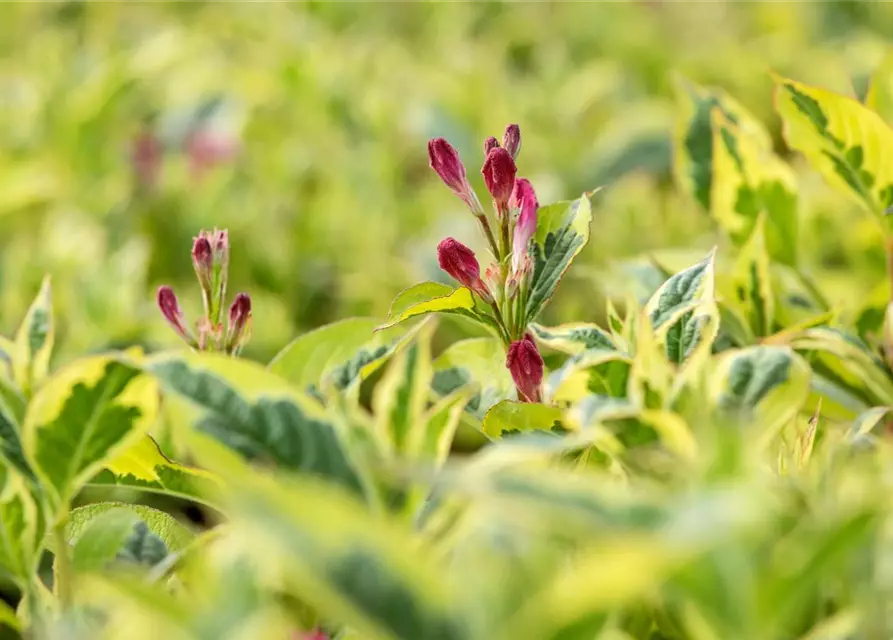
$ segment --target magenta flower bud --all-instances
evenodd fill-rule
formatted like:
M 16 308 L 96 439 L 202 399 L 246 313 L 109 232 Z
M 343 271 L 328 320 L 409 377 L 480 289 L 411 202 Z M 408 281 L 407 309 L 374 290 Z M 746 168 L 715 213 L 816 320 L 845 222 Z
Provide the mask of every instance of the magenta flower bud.
M 228 266 L 230 249 L 229 247 L 228 232 L 226 229 L 220 230 L 215 230 L 209 239 L 212 246 L 214 261 L 224 269 Z
M 504 133 L 502 145 L 510 154 L 514 161 L 517 157 L 521 148 L 521 137 L 519 125 L 515 124 L 509 124 Z
M 453 238 L 449 237 L 439 243 L 437 250 L 439 266 L 461 284 L 476 293 L 487 302 L 493 299 L 480 277 L 480 267 L 473 251 Z
M 501 147 L 495 147 L 489 151 L 482 169 L 482 173 L 487 188 L 500 210 L 505 209 L 513 192 L 517 170 L 513 159 L 508 151 Z
M 214 259 L 212 247 L 208 235 L 203 232 L 197 237 L 193 239 L 192 258 L 194 269 L 201 286 L 204 295 L 209 299 L 211 294 L 214 266 Z
M 157 292 L 157 305 L 165 319 L 174 331 L 183 339 L 191 343 L 191 338 L 184 324 L 185 318 L 176 295 L 171 287 L 165 285 L 160 287 Z
M 512 206 L 521 209 L 515 228 L 513 240 L 513 247 L 512 268 L 515 273 L 519 272 L 523 259 L 527 257 L 530 241 L 536 232 L 538 203 L 534 189 L 528 180 L 521 178 L 516 180 L 515 187 L 512 197 Z
M 485 158 L 492 149 L 500 146 L 499 142 L 496 137 L 490 136 L 485 140 L 484 145 L 484 152 Z
M 535 344 L 528 334 L 522 340 L 514 342 L 510 345 L 506 359 L 506 367 L 510 372 L 516 386 L 520 400 L 528 402 L 541 402 L 541 387 L 544 369 L 544 362 Z
M 457 150 L 447 141 L 443 138 L 433 138 L 428 144 L 429 164 L 447 186 L 462 198 L 471 190 L 466 175 L 465 168 L 461 161 Z
M 245 293 L 238 293 L 229 310 L 228 325 L 226 343 L 226 349 L 228 353 L 237 353 L 246 342 L 250 331 L 251 311 L 251 300 L 249 295 Z

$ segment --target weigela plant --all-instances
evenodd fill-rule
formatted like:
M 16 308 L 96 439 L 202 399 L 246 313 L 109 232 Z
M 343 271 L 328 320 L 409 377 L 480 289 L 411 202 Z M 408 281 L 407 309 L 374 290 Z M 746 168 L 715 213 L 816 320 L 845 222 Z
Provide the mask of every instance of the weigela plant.
M 194 240 L 191 255 L 195 273 L 201 289 L 203 314 L 195 323 L 194 330 L 189 327 L 176 295 L 171 287 L 164 285 L 157 290 L 157 305 L 168 324 L 191 348 L 201 351 L 221 351 L 230 355 L 238 355 L 250 337 L 251 321 L 251 299 L 247 293 L 239 293 L 230 305 L 224 321 L 224 313 L 227 287 L 230 249 L 227 229 L 209 231 L 202 230 Z
M 506 367 L 511 371 L 520 401 L 541 402 L 542 359 L 532 338 L 527 338 L 527 318 L 526 307 L 531 281 L 532 261 L 530 253 L 531 242 L 536 232 L 539 205 L 534 188 L 527 179 L 517 177 L 516 159 L 521 149 L 521 134 L 518 124 L 511 124 L 506 128 L 501 146 L 496 137 L 488 137 L 484 143 L 485 158 L 481 171 L 487 189 L 492 199 L 492 214 L 485 211 L 467 178 L 466 170 L 455 148 L 442 138 L 431 139 L 428 146 L 430 166 L 450 189 L 463 201 L 478 221 L 481 232 L 488 244 L 492 259 L 482 280 L 480 265 L 473 251 L 454 238 L 446 238 L 437 247 L 438 260 L 442 269 L 491 308 L 492 316 L 507 351 Z

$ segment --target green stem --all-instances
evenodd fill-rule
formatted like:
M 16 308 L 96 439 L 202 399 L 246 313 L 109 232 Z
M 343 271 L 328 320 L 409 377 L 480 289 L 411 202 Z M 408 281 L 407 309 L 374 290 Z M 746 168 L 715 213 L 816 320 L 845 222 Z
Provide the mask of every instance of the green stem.
M 503 340 L 507 347 L 511 342 L 511 334 L 507 328 L 498 305 L 493 300 L 490 304 L 494 311 L 495 318 L 499 326 L 503 333 Z
M 499 249 L 488 220 L 485 214 L 478 215 L 478 219 L 484 231 L 486 237 L 490 245 L 491 250 L 493 253 L 496 260 L 500 259 Z
M 69 609 L 72 603 L 72 573 L 69 546 L 65 534 L 65 521 L 63 520 L 53 528 L 53 535 L 55 548 L 54 577 L 55 582 L 54 589 L 62 607 L 63 611 Z

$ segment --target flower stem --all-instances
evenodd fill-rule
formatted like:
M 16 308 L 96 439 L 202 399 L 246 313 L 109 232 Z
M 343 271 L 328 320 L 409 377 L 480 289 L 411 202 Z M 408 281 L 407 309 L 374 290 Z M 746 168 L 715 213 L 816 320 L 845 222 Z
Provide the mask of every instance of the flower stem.
M 486 237 L 489 243 L 495 259 L 500 260 L 500 252 L 495 238 L 488 220 L 485 214 L 478 215 L 478 219 L 484 231 Z
M 503 339 L 507 347 L 511 342 L 511 334 L 504 321 L 498 305 L 493 300 L 490 304 L 494 311 L 495 318 L 499 326 L 503 333 Z
M 64 611 L 71 607 L 72 601 L 71 581 L 72 575 L 68 541 L 65 535 L 65 521 L 63 520 L 54 527 L 53 532 L 55 551 L 54 571 L 55 591 Z

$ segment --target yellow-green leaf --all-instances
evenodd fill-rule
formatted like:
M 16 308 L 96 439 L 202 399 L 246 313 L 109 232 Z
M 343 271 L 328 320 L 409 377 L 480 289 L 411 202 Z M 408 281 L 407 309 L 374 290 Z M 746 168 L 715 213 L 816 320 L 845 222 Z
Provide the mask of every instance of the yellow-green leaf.
M 539 343 L 554 350 L 573 355 L 589 349 L 600 349 L 609 350 L 617 348 L 611 336 L 595 324 L 580 322 L 571 322 L 552 327 L 547 327 L 534 323 L 530 324 L 529 328 Z
M 712 171 L 711 212 L 735 244 L 740 246 L 753 236 L 755 226 L 760 215 L 765 217 L 766 250 L 771 257 L 786 264 L 795 265 L 797 261 L 798 236 L 797 185 L 792 169 L 773 152 L 771 146 L 764 146 L 759 139 L 745 133 L 725 116 L 719 108 L 713 111 L 714 149 Z
M 60 515 L 66 511 L 68 502 L 86 481 L 102 469 L 104 465 L 143 437 L 154 422 L 158 413 L 158 391 L 154 380 L 128 361 L 113 355 L 90 357 L 73 363 L 57 373 L 44 384 L 29 404 L 23 429 L 23 437 L 25 452 L 32 466 L 44 482 Z
M 413 286 L 401 292 L 393 301 L 386 321 L 377 328 L 382 329 L 392 327 L 411 318 L 433 313 L 451 313 L 474 319 L 481 320 L 481 314 L 476 311 L 477 303 L 471 291 L 464 287 L 453 288 L 445 284 L 433 282 L 425 282 Z
M 49 363 L 54 341 L 54 322 L 52 308 L 51 277 L 46 276 L 36 297 L 28 310 L 24 319 L 17 332 L 15 340 L 15 349 L 13 362 L 16 382 L 27 394 L 32 393 L 42 382 L 48 373 Z
M 279 352 L 270 364 L 270 370 L 303 390 L 309 389 L 322 390 L 332 387 L 337 390 L 344 390 L 360 382 L 376 371 L 392 354 L 406 344 L 417 328 L 399 327 L 377 332 L 378 321 L 373 318 L 349 318 L 319 328 L 300 336 Z
M 871 77 L 869 90 L 865 99 L 866 106 L 880 115 L 889 125 L 893 126 L 893 52 L 890 52 L 882 61 Z
M 784 122 L 785 137 L 791 147 L 803 153 L 812 165 L 834 187 L 849 195 L 871 212 L 882 216 L 893 203 L 893 156 L 889 151 L 893 146 L 893 130 L 878 114 L 851 98 L 776 76 L 776 107 Z
M 563 411 L 556 407 L 535 403 L 525 403 L 508 400 L 504 400 L 491 408 L 484 417 L 483 424 L 483 431 L 492 438 L 497 439 L 516 433 L 535 430 L 551 431 L 554 427 L 562 428 Z
M 724 415 L 755 425 L 763 432 L 765 438 L 770 438 L 800 412 L 809 394 L 811 371 L 805 360 L 789 348 L 772 346 L 756 346 L 722 353 L 718 357 L 710 377 L 709 394 L 712 402 Z
M 431 341 L 436 324 L 428 323 L 427 328 L 420 332 L 414 343 L 393 358 L 382 378 L 376 386 L 373 398 L 376 432 L 390 450 L 403 457 L 415 457 L 420 451 L 424 441 L 426 424 L 422 416 L 426 410 L 433 370 L 431 355 Z
M 712 211 L 711 198 L 716 178 L 713 167 L 715 142 L 712 124 L 712 115 L 715 110 L 720 110 L 728 120 L 736 124 L 761 148 L 770 148 L 771 139 L 764 126 L 741 105 L 722 90 L 715 88 L 701 87 L 678 75 L 675 84 L 677 103 L 677 115 L 674 133 L 673 168 L 675 179 L 681 190 L 690 195 L 707 211 Z
M 589 240 L 592 214 L 591 209 L 591 198 L 595 191 L 585 193 L 576 200 L 559 202 L 540 208 L 537 214 L 537 226 L 532 247 L 533 273 L 525 309 L 525 324 L 535 321 L 554 293 L 567 269 Z
M 510 373 L 505 367 L 505 349 L 500 341 L 490 338 L 474 338 L 453 343 L 435 360 L 432 387 L 438 395 L 445 396 L 467 385 L 472 385 L 476 393 L 467 404 L 467 411 L 482 420 L 487 410 L 499 401 L 515 397 L 515 388 Z
M 42 537 L 42 520 L 39 513 L 40 508 L 26 479 L 12 468 L 0 464 L 0 566 L 7 571 L 22 585 L 32 580 L 38 558 L 39 543 Z
M 765 214 L 760 214 L 750 238 L 739 253 L 736 263 L 733 282 L 735 298 L 732 303 L 748 321 L 751 330 L 754 336 L 761 337 L 770 335 L 774 327 L 775 302 L 769 256 L 766 250 L 765 233 Z
M 179 464 L 167 458 L 153 438 L 147 435 L 105 464 L 105 469 L 91 479 L 89 484 L 102 485 L 113 485 L 192 500 L 215 506 L 219 501 L 218 496 L 222 480 L 208 471 Z
M 715 251 L 711 251 L 709 255 L 697 264 L 670 277 L 652 296 L 644 310 L 648 317 L 659 342 L 663 343 L 667 359 L 674 364 L 680 364 L 693 355 L 697 348 L 709 349 L 717 334 L 719 326 L 719 313 L 715 300 Z
M 98 569 L 108 562 L 114 559 L 134 532 L 136 525 L 141 522 L 145 524 L 148 530 L 162 542 L 167 553 L 179 551 L 187 547 L 195 536 L 189 529 L 165 512 L 143 505 L 129 504 L 117 502 L 102 502 L 80 507 L 71 511 L 65 526 L 65 536 L 68 543 L 74 546 L 73 559 L 75 568 L 82 570 Z
M 284 380 L 255 363 L 227 357 L 221 354 L 197 353 L 188 355 L 174 354 L 161 354 L 148 360 L 147 368 L 158 380 L 163 390 L 183 398 L 194 411 L 183 417 L 189 427 L 196 432 L 219 442 L 246 460 L 323 478 L 357 492 L 361 491 L 360 480 L 349 453 L 336 427 L 316 401 L 295 389 Z

